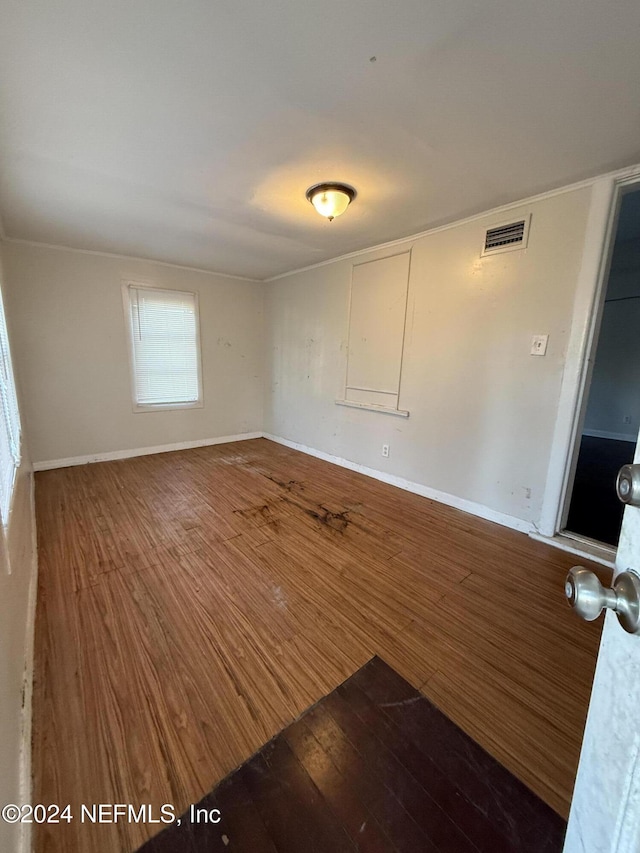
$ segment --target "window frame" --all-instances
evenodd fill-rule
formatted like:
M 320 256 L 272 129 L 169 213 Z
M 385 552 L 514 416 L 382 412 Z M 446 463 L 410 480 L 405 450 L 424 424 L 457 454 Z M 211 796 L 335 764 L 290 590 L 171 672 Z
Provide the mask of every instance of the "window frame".
M 132 407 L 133 413 L 155 412 L 204 408 L 204 403 L 199 302 L 199 292 L 178 288 L 160 287 L 150 282 L 142 282 L 135 280 L 122 280 L 122 294 L 124 317 L 126 330 L 129 370 L 129 378 Z M 195 320 L 198 388 L 198 400 L 193 402 L 177 402 L 150 404 L 146 403 L 142 404 L 137 401 L 136 394 L 136 380 L 135 355 L 131 317 L 131 287 L 171 293 L 188 294 L 194 298 L 195 310 Z
M 11 574 L 8 546 L 8 535 L 15 502 L 17 477 L 22 463 L 23 453 L 23 433 L 22 416 L 19 403 L 17 383 L 13 363 L 5 303 L 3 282 L 0 281 L 0 321 L 4 327 L 4 342 L 6 346 L 6 353 L 0 345 L 0 369 L 5 371 L 8 394 L 12 397 L 15 410 L 17 433 L 14 437 L 16 454 L 11 454 L 13 459 L 13 466 L 10 480 L 7 484 L 7 501 L 0 504 L 0 514 L 1 562 L 4 563 L 7 574 Z M 5 424 L 8 436 L 12 431 L 10 421 Z M 9 414 L 2 412 L 0 406 L 0 416 Z

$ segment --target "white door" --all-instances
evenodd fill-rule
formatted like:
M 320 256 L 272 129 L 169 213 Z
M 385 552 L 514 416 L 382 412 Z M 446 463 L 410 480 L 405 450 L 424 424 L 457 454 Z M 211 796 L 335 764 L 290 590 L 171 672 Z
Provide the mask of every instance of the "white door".
M 625 633 L 613 611 L 607 611 L 597 665 L 564 849 L 564 853 L 640 853 L 640 634 Z M 616 562 L 616 575 L 630 568 L 640 574 L 640 507 L 626 506 Z M 640 463 L 640 442 L 636 449 L 635 463 Z

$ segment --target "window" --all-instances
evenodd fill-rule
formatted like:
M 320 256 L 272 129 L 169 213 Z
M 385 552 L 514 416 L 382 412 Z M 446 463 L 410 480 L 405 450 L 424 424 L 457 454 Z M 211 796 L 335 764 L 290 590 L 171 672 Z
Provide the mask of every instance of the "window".
M 21 435 L 20 420 L 4 310 L 1 291 L 0 292 L 0 457 L 0 516 L 4 529 L 8 525 L 15 475 L 20 463 L 20 445 Z
M 202 393 L 197 295 L 189 292 L 158 289 L 130 282 L 126 287 L 125 309 L 128 319 L 133 385 L 134 410 L 142 411 L 202 406 Z

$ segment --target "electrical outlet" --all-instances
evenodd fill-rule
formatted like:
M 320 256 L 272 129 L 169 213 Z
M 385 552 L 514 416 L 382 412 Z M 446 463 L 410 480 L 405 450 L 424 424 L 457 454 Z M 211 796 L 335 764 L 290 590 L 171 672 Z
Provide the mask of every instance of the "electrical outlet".
M 626 424 L 630 424 L 631 422 L 631 416 L 629 415 L 625 415 L 623 418 L 623 423 Z
M 382 447 L 382 456 L 386 458 L 389 457 L 389 444 L 383 444 Z
M 532 339 L 531 348 L 531 355 L 542 356 L 546 354 L 547 345 L 548 341 L 548 335 L 534 335 Z

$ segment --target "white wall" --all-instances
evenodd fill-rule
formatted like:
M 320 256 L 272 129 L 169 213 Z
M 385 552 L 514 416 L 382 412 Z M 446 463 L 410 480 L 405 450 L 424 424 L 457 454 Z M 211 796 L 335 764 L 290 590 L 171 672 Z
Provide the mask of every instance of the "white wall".
M 263 285 L 150 262 L 7 242 L 4 246 L 7 285 L 6 298 L 15 332 L 14 359 L 24 398 L 24 415 L 34 463 L 220 437 L 262 430 Z M 122 281 L 129 279 L 152 283 L 162 287 L 195 291 L 199 294 L 204 392 L 203 409 L 133 413 L 132 406 L 126 332 L 121 292 Z
M 29 656 L 29 669 L 33 663 L 31 657 L 35 584 L 34 523 L 32 513 L 32 475 L 27 449 L 23 445 L 23 463 L 18 473 L 10 518 L 8 538 L 11 575 L 0 567 L 0 805 L 28 801 L 29 793 L 24 787 L 29 778 L 30 754 L 23 755 L 22 746 L 29 743 L 30 723 L 30 685 L 23 697 L 23 687 L 25 683 L 25 665 Z M 0 851 L 13 851 L 18 849 L 21 827 L 0 821 Z M 10 316 L 7 316 L 11 344 L 15 340 Z M 23 714 L 23 699 L 27 705 Z M 3 273 L 0 266 L 0 281 Z
M 533 525 L 539 520 L 572 315 L 574 293 L 582 256 L 591 189 L 582 188 L 536 201 L 517 209 L 439 230 L 415 240 L 412 250 L 408 314 L 399 408 L 411 411 L 407 420 L 376 412 L 344 408 L 334 405 L 344 392 L 349 290 L 353 260 L 343 260 L 268 283 L 266 304 L 269 375 L 265 389 L 265 429 L 268 433 L 432 489 Z M 527 250 L 479 258 L 486 227 L 533 213 Z M 545 358 L 529 355 L 533 334 L 550 334 Z M 397 249 L 371 252 L 354 260 L 386 256 Z M 390 443 L 390 458 L 382 459 L 381 444 Z
M 583 431 L 588 434 L 627 440 L 635 443 L 640 429 L 640 397 L 637 392 L 640 385 L 640 293 L 640 243 L 636 241 L 617 245 L 613 256 L 595 359 L 594 367 Z

